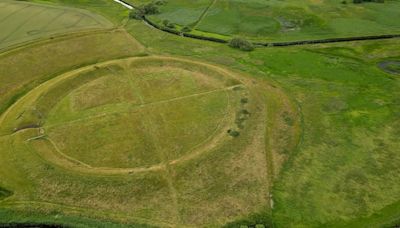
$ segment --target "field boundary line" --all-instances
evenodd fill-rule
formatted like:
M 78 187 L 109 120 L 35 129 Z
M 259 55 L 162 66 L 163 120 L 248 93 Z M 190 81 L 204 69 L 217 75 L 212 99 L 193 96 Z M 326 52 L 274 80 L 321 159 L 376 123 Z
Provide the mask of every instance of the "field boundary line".
M 324 44 L 330 43 L 349 42 L 359 41 L 378 40 L 382 40 L 400 38 L 400 34 L 381 34 L 379 35 L 361 36 L 357 36 L 341 37 L 321 39 L 305 40 L 290 41 L 262 42 L 252 42 L 255 46 L 259 48 L 268 47 L 278 47 L 299 46 L 303 45 Z M 160 25 L 152 21 L 145 16 L 143 16 L 144 23 L 155 29 L 174 35 L 188 38 L 212 42 L 217 43 L 223 43 L 225 44 L 229 42 L 229 39 L 224 39 L 208 36 L 200 35 L 184 32 L 179 31 L 172 29 L 163 27 Z M 132 4 L 124 2 L 134 8 L 139 8 Z
M 194 22 L 193 29 L 194 29 L 198 28 L 197 27 L 205 17 L 208 13 L 209 10 L 215 5 L 218 0 L 211 0 L 210 4 L 207 7 L 203 12 L 195 23 Z

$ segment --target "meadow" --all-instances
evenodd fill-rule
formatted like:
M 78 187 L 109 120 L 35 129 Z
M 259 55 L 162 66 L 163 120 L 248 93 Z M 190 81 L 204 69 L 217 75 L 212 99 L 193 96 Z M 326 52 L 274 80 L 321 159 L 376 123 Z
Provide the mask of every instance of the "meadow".
M 90 28 L 67 34 L 60 34 L 21 44 L 0 53 L 0 225 L 12 223 L 54 224 L 78 227 L 321 227 L 392 227 L 400 223 L 400 143 L 400 116 L 399 39 L 327 44 L 280 48 L 258 48 L 251 52 L 245 52 L 220 44 L 172 35 L 152 28 L 137 20 L 128 20 L 128 11 L 114 2 L 103 0 L 94 2 L 60 0 L 44 1 L 34 0 L 35 4 L 54 7 L 79 7 L 108 19 L 114 26 L 95 30 Z M 387 1 L 380 12 L 375 3 L 347 7 L 372 8 L 383 15 L 384 9 L 396 9 L 397 1 Z M 198 16 L 207 5 L 205 0 L 193 4 L 186 3 Z M 170 0 L 163 8 L 178 9 L 178 1 Z M 209 13 L 200 21 L 192 18 L 190 23 L 199 28 Z M 295 4 L 291 1 L 268 1 L 272 4 Z M 209 9 L 220 6 L 224 1 L 216 1 Z M 373 26 L 362 35 L 376 33 Z
M 161 226 L 190 225 L 222 225 L 230 221 L 256 211 L 268 204 L 269 186 L 273 175 L 272 162 L 265 158 L 274 156 L 275 151 L 266 148 L 268 134 L 275 131 L 267 126 L 265 105 L 270 102 L 276 103 L 283 98 L 277 88 L 270 92 L 271 97 L 258 97 L 259 92 L 270 87 L 262 82 L 259 86 L 240 74 L 200 61 L 158 56 L 151 53 L 121 29 L 108 29 L 100 31 L 90 31 L 46 39 L 1 54 L 3 101 L 0 129 L 1 175 L 7 178 L 1 180 L 2 194 L 2 222 L 11 222 L 21 214 L 28 213 L 39 214 L 31 220 L 45 222 L 54 213 L 67 219 L 59 221 L 69 225 L 76 216 L 90 218 L 83 224 L 93 224 L 90 219 L 103 220 L 113 223 L 142 224 Z M 277 113 L 284 112 L 296 121 L 296 111 L 288 99 L 288 104 L 277 108 Z M 298 128 L 280 123 L 288 131 L 294 143 L 298 136 Z M 17 62 L 24 68 L 5 67 Z M 230 210 L 224 210 L 224 202 L 232 203 Z M 46 57 L 49 51 L 54 51 L 56 55 Z M 238 169 L 243 175 L 235 176 Z M 276 161 L 281 156 L 276 153 Z M 283 140 L 281 147 L 288 142 Z M 43 64 L 47 67 L 36 67 Z
M 284 1 L 276 0 L 265 1 L 255 0 L 246 1 L 238 0 L 221 0 L 197 1 L 194 5 L 192 1 L 177 0 L 171 0 L 160 7 L 161 14 L 150 15 L 149 19 L 161 24 L 163 20 L 167 20 L 178 25 L 178 27 L 188 26 L 192 29 L 192 33 L 202 35 L 227 39 L 237 36 L 244 37 L 254 41 L 285 41 L 360 36 L 386 34 L 400 34 L 399 20 L 400 2 L 396 0 L 388 1 L 384 3 L 373 3 L 355 4 L 347 0 L 345 5 L 341 1 L 331 0 L 314 1 L 308 0 L 288 0 Z

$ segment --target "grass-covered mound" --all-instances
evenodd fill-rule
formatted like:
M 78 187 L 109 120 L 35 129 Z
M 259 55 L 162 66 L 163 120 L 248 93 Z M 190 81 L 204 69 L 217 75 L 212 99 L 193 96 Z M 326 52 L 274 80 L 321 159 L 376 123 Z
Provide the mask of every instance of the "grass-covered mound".
M 270 181 L 288 155 L 278 152 L 282 147 L 293 148 L 298 141 L 299 129 L 298 114 L 290 100 L 279 90 L 263 82 L 258 82 L 209 64 L 176 58 L 154 56 L 119 59 L 87 66 L 62 74 L 35 87 L 15 102 L 0 118 L 0 150 L 2 154 L 1 167 L 5 170 L 14 170 L 7 178 L 16 194 L 6 205 L 18 205 L 30 211 L 40 207 L 43 215 L 55 210 L 67 215 L 79 210 L 82 216 L 89 216 L 101 219 L 107 212 L 107 220 L 141 222 L 153 225 L 221 225 L 255 212 L 269 203 Z M 280 119 L 283 112 L 290 123 Z M 285 140 L 278 141 L 282 136 L 281 130 L 285 132 Z M 274 109 L 266 110 L 268 105 L 273 105 Z M 269 145 L 275 137 L 278 142 Z M 21 159 L 14 160 L 15 155 Z M 268 96 L 262 91 L 268 91 Z

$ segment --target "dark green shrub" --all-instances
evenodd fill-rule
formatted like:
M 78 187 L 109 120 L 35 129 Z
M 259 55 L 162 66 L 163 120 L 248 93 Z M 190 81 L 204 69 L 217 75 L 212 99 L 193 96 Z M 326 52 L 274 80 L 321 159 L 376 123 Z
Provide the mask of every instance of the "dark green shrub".
M 154 3 L 149 3 L 143 6 L 142 7 L 143 11 L 145 15 L 152 15 L 160 13 L 160 12 L 157 5 Z
M 139 9 L 138 10 L 134 10 L 130 11 L 129 16 L 130 19 L 142 20 L 145 15 L 143 11 Z
M 238 137 L 240 134 L 241 133 L 235 130 L 230 129 L 226 132 L 231 136 L 234 137 Z
M 136 9 L 131 11 L 129 14 L 129 18 L 132 19 L 142 20 L 143 19 L 145 15 L 152 15 L 160 13 L 158 6 L 163 4 L 165 3 L 159 3 L 162 1 L 158 1 L 154 2 L 143 5 Z
M 173 29 L 176 27 L 174 23 L 171 23 L 169 20 L 165 19 L 167 20 L 163 20 L 163 22 L 162 22 L 165 27 Z
M 183 32 L 191 32 L 192 30 L 190 27 L 186 26 L 185 26 L 180 30 Z
M 248 98 L 242 98 L 241 101 L 242 104 L 244 104 L 248 103 Z
M 10 191 L 1 187 L 0 188 L 0 199 L 3 199 L 8 197 L 12 195 L 13 193 Z
M 229 42 L 229 46 L 235 48 L 245 51 L 250 51 L 254 50 L 254 47 L 252 43 L 242 38 L 234 38 Z

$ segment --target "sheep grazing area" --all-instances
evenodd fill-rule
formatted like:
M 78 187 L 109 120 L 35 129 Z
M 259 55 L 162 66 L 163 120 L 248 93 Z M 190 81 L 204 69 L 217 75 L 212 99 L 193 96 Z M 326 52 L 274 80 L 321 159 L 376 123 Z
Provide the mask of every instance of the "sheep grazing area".
M 384 3 L 367 3 L 355 4 L 350 0 L 284 0 L 206 0 L 188 1 L 184 0 L 167 0 L 159 8 L 160 14 L 149 15 L 149 19 L 160 24 L 165 20 L 175 24 L 177 31 L 183 27 L 189 27 L 192 33 L 202 35 L 228 39 L 235 36 L 241 36 L 256 41 L 286 41 L 357 36 L 400 33 L 399 23 L 400 19 L 400 2 L 395 0 L 389 0 Z M 139 5 L 144 3 L 134 0 L 127 1 Z
M 282 47 L 260 47 L 254 41 L 283 41 L 391 34 L 400 33 L 399 1 L 353 3 L 327 0 L 277 1 L 202 0 L 192 1 L 181 0 L 155 1 L 125 0 L 134 10 L 112 0 L 41 0 L 19 1 L 3 0 L 0 6 L 0 227 L 20 226 L 93 227 L 395 227 L 400 224 L 400 67 L 400 38 Z M 146 19 L 175 31 L 186 29 L 186 33 L 227 40 L 240 35 L 237 43 L 247 45 L 248 49 L 239 50 L 232 45 L 190 38 L 152 26 Z

